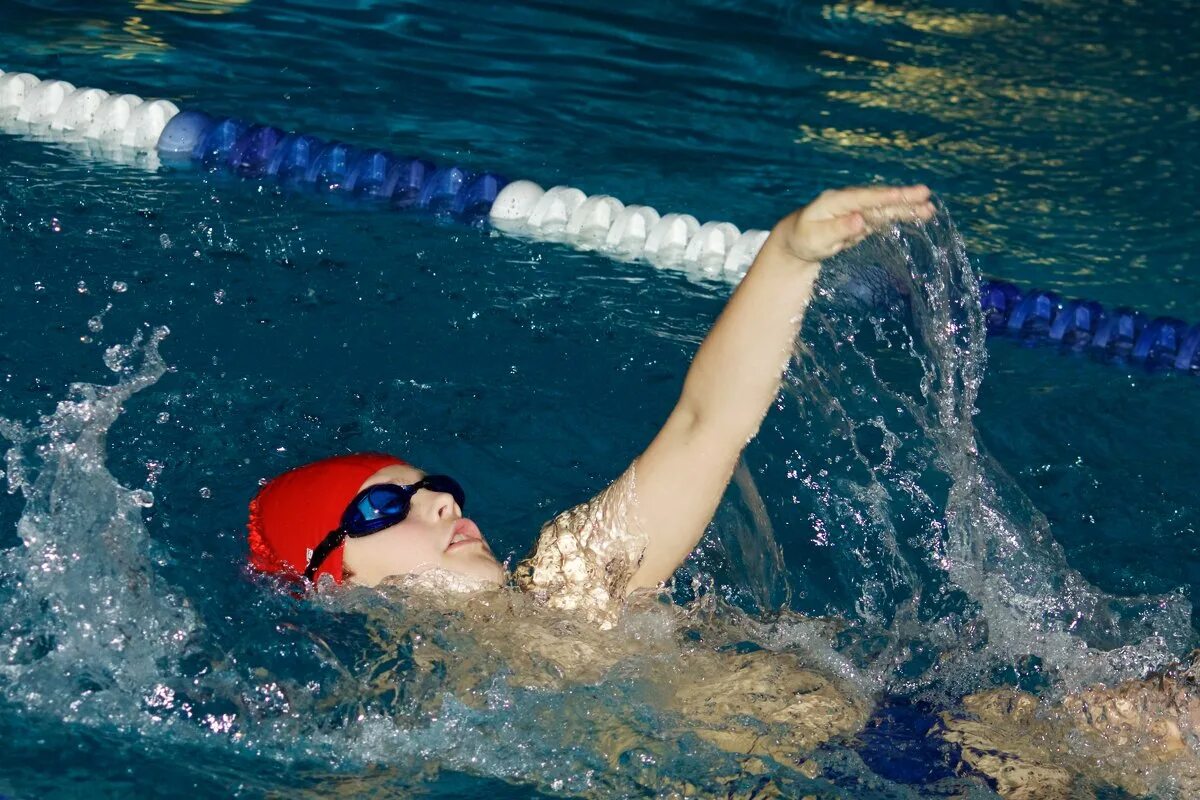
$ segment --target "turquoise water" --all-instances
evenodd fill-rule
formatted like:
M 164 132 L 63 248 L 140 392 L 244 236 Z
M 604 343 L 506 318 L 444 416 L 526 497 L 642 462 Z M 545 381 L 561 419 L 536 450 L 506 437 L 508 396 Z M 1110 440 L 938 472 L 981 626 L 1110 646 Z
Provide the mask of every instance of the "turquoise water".
M 18 518 L 68 537 L 105 586 L 104 560 L 125 552 L 96 532 L 117 531 L 142 582 L 110 616 L 59 611 L 57 640 L 89 653 L 79 625 L 158 642 L 130 621 L 165 620 L 202 644 L 115 656 L 94 636 L 107 675 L 61 675 L 21 648 L 10 651 L 0 725 L 11 745 L 0 770 L 0 791 L 18 797 L 149 794 L 322 796 L 334 782 L 356 795 L 516 796 L 567 791 L 544 763 L 590 764 L 586 743 L 568 746 L 507 716 L 451 715 L 463 728 L 439 728 L 416 716 L 387 731 L 355 727 L 347 699 L 301 723 L 273 716 L 268 681 L 326 681 L 328 666 L 297 628 L 317 630 L 352 667 L 375 664 L 340 612 L 268 596 L 241 572 L 245 505 L 259 480 L 313 456 L 378 447 L 463 478 L 477 519 L 503 558 L 523 555 L 543 519 L 602 487 L 647 443 L 673 402 L 689 358 L 725 299 L 728 288 L 595 256 L 207 174 L 152 172 L 106 163 L 27 137 L 0 134 L 0 259 L 9 290 L 0 295 L 0 416 L 36 427 L 76 382 L 112 384 L 104 351 L 163 325 L 166 374 L 129 400 L 95 459 L 51 461 L 58 488 L 0 497 L 0 545 L 16 547 Z M 923 180 L 937 189 L 980 272 L 1076 295 L 1200 321 L 1196 252 L 1198 18 L 1186 4 L 1050 3 L 906 4 L 648 3 L 617 12 L 580 4 L 535 3 L 501 10 L 482 3 L 320 5 L 180 2 L 0 4 L 0 68 L 175 100 L 208 110 L 557 184 L 761 228 L 829 184 Z M 1047 521 L 1068 565 L 1105 593 L 1194 593 L 1200 578 L 1193 455 L 1199 442 L 1195 378 L 1153 374 L 993 341 L 974 421 L 980 440 Z M 857 498 L 836 484 L 826 506 L 796 487 L 796 454 L 815 471 L 836 455 L 837 426 L 783 401 L 746 455 L 775 533 L 761 561 L 738 544 L 745 499 L 732 491 L 709 542 L 687 568 L 735 605 L 769 620 L 779 609 L 845 617 L 864 639 L 889 626 L 912 586 L 873 544 L 877 528 L 854 525 Z M 847 797 L 945 796 L 948 787 L 873 778 L 850 748 L 829 749 L 830 783 L 791 785 Z M 155 726 L 144 699 L 166 657 L 197 687 L 194 719 Z M 592 703 L 620 703 L 621 687 L 604 684 L 590 698 L 520 697 L 521 702 L 575 719 Z M 888 695 L 953 693 L 925 679 L 915 657 L 885 687 Z M 894 532 L 911 568 L 919 506 L 900 501 Z M 972 602 L 951 591 L 923 608 L 924 620 L 959 619 Z M 65 422 L 24 447 L 31 464 L 73 436 Z M 95 466 L 155 499 L 126 498 Z M 677 772 L 695 778 L 705 769 L 680 757 Z M 947 583 L 918 569 L 932 597 Z M 810 375 L 795 373 L 792 386 L 817 392 Z M 31 575 L 6 571 L 6 594 Z M 818 536 L 813 514 L 835 524 Z M 472 742 L 494 758 L 471 761 Z

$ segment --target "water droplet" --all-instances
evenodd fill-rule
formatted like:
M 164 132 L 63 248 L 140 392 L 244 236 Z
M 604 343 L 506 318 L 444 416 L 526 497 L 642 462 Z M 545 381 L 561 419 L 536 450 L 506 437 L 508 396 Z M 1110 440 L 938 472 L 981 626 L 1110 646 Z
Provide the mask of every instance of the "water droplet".
M 88 330 L 92 333 L 98 333 L 104 330 L 103 317 L 112 309 L 112 305 L 110 302 L 103 311 L 89 319 L 87 323 Z

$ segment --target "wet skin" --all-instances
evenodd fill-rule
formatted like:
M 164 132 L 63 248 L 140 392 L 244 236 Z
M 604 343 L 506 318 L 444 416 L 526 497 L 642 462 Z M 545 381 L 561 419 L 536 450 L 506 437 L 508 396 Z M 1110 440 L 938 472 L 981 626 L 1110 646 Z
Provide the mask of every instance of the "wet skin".
M 506 574 L 474 522 L 466 518 L 450 494 L 422 488 L 413 495 L 410 513 L 402 522 L 367 536 L 346 539 L 343 563 L 353 583 L 374 586 L 388 577 L 419 574 L 434 570 L 443 570 L 477 581 L 498 585 L 504 582 Z M 408 465 L 391 465 L 373 474 L 359 487 L 359 491 L 373 485 L 389 483 L 409 486 L 424 477 L 425 472 Z

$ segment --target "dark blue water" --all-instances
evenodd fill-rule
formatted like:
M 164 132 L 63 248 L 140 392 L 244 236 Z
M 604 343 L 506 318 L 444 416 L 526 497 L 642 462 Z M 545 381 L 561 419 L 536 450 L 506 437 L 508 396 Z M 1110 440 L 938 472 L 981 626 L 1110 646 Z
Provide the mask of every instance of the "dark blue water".
M 322 4 L 245 2 L 0 3 L 0 68 L 174 100 L 213 111 L 593 192 L 761 228 L 828 185 L 923 180 L 939 192 L 981 273 L 1200 322 L 1197 235 L 1199 22 L 1191 4 L 1052 3 L 822 4 L 645 3 L 614 11 L 583 3 Z M 104 350 L 163 325 L 166 375 L 129 401 L 109 436 L 103 464 L 123 486 L 154 492 L 141 529 L 157 580 L 183 598 L 213 648 L 237 655 L 227 667 L 244 678 L 257 643 L 267 641 L 263 664 L 300 681 L 310 666 L 280 620 L 330 626 L 320 613 L 268 598 L 242 574 L 244 508 L 259 480 L 309 458 L 360 448 L 384 449 L 463 478 L 481 525 L 503 556 L 523 555 L 543 519 L 604 486 L 646 445 L 673 403 L 689 359 L 729 290 L 589 255 L 206 174 L 144 171 L 93 160 L 39 141 L 0 134 L 0 417 L 36 424 L 77 382 L 113 383 Z M 1002 341 L 992 343 L 975 424 L 981 441 L 1048 521 L 1069 565 L 1102 590 L 1121 595 L 1194 590 L 1200 580 L 1193 456 L 1200 441 L 1196 379 L 1138 371 Z M 37 732 L 0 762 L 0 791 L 20 797 L 73 796 L 85 784 L 104 796 L 175 794 L 165 776 L 180 775 L 200 796 L 323 795 L 332 779 L 377 797 L 424 787 L 446 796 L 521 796 L 560 789 L 518 759 L 479 766 L 432 738 L 389 761 L 381 734 L 359 759 L 323 726 L 184 734 L 145 738 L 138 711 L 50 712 L 9 689 L 0 721 L 11 743 L 21 730 Z M 749 564 L 726 521 L 691 567 L 746 610 L 839 614 L 874 630 L 863 602 L 901 603 L 878 556 L 856 561 L 846 539 L 819 536 L 791 501 L 788 460 L 796 446 L 795 408 L 783 403 L 748 452 L 782 555 L 780 572 Z M 921 796 L 935 790 L 846 781 L 813 787 L 857 797 Z M 0 544 L 15 547 L 24 498 L 0 495 Z M 112 488 L 78 478 L 61 490 L 78 508 Z M 533 753 L 555 752 L 525 731 Z

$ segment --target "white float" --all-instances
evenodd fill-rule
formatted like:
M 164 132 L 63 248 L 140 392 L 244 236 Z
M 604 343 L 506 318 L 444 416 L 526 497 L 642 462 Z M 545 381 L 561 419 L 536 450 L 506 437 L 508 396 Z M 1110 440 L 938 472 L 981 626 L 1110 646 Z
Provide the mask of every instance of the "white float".
M 509 183 L 500 191 L 493 203 L 489 216 L 492 222 L 503 225 L 509 223 L 525 223 L 546 191 L 541 186 L 529 180 L 517 180 Z
M 555 186 L 545 192 L 535 205 L 525 223 L 531 232 L 537 234 L 550 234 L 562 229 L 576 210 L 587 198 L 580 189 L 566 186 Z
M 639 254 L 644 248 L 648 233 L 661 218 L 659 213 L 653 207 L 638 205 L 630 205 L 624 207 L 614 220 L 608 231 L 605 242 L 605 249 L 624 254 Z
M 78 88 L 64 99 L 63 103 L 50 122 L 51 129 L 57 131 L 83 131 L 90 125 L 102 103 L 108 97 L 108 93 L 102 90 L 90 88 Z
M 740 280 L 745 274 L 756 257 L 769 236 L 769 231 L 751 229 L 742 233 L 726 255 L 723 268 L 726 277 L 735 280 Z
M 19 110 L 29 92 L 40 83 L 40 79 L 30 73 L 14 73 L 10 72 L 0 75 L 0 108 Z
M 136 104 L 132 109 L 122 132 L 120 143 L 124 146 L 143 151 L 154 150 L 165 126 L 179 111 L 178 106 L 167 100 L 157 99 Z
M 689 241 L 701 226 L 696 218 L 688 214 L 669 213 L 662 216 L 648 233 L 643 253 L 644 257 L 651 263 L 657 266 L 674 266 L 683 258 Z
M 608 195 L 594 195 L 587 198 L 572 214 L 566 225 L 565 231 L 568 236 L 577 239 L 601 243 L 617 217 L 624 208 L 624 203 Z
M 69 94 L 75 91 L 74 85 L 64 81 L 50 80 L 40 82 L 27 91 L 16 117 L 17 121 L 34 125 L 49 124 Z
M 118 145 L 123 137 L 124 130 L 129 121 L 134 109 L 143 102 L 140 96 L 129 94 L 111 95 L 102 102 L 85 132 L 87 138 L 109 141 Z
M 684 260 L 707 276 L 714 277 L 722 273 L 726 255 L 741 235 L 737 227 L 727 222 L 707 222 L 701 226 L 689 240 L 684 255 Z

